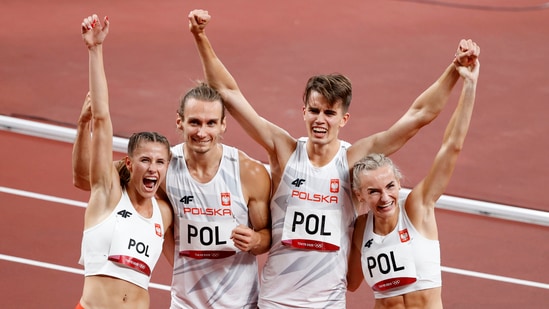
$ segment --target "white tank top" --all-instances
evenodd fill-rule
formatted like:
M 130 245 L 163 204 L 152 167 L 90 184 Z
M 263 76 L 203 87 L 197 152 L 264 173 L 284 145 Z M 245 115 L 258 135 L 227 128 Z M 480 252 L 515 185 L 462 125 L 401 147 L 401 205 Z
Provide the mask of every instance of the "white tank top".
M 172 147 L 172 157 L 167 174 L 166 182 L 167 192 L 174 210 L 174 232 L 176 246 L 171 294 L 171 308 L 256 308 L 258 293 L 258 268 L 256 257 L 251 253 L 239 251 L 230 239 L 231 231 L 239 224 L 250 226 L 248 216 L 248 207 L 243 197 L 240 179 L 239 153 L 236 148 L 223 145 L 223 154 L 218 171 L 209 183 L 200 183 L 194 180 L 189 173 L 183 153 L 183 143 Z
M 346 152 L 349 143 L 342 142 L 339 151 L 329 164 L 319 168 L 311 165 L 306 150 L 306 138 L 299 138 L 295 152 L 291 156 L 286 166 L 280 183 L 271 201 L 272 233 L 272 246 L 262 273 L 259 307 L 263 309 L 295 307 L 310 308 L 346 308 L 346 287 L 347 259 L 349 251 L 351 233 L 356 216 L 355 210 L 352 204 L 349 171 Z
M 373 215 L 368 213 L 363 240 L 361 254 L 362 266 L 365 280 L 373 290 L 376 299 L 396 296 L 419 290 L 440 287 L 442 283 L 441 277 L 440 254 L 439 240 L 430 240 L 424 237 L 414 228 L 407 215 L 404 207 L 399 207 L 400 213 L 397 225 L 392 232 L 384 236 L 378 235 L 373 232 Z M 404 201 L 400 201 L 400 205 L 404 205 Z
M 148 288 L 151 273 L 162 251 L 164 237 L 163 233 L 164 229 L 161 213 L 156 200 L 152 198 L 153 213 L 151 218 L 144 218 L 133 207 L 125 189 L 122 196 L 118 204 L 111 214 L 102 222 L 84 231 L 81 248 L 80 264 L 84 265 L 85 276 L 106 275 L 128 281 L 146 289 Z

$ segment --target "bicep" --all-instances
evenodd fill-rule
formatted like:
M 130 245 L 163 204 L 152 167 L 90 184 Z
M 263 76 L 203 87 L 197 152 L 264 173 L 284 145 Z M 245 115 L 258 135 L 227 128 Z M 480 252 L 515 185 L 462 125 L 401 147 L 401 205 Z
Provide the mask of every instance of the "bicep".
M 270 211 L 269 207 L 271 188 L 271 183 L 269 175 L 265 167 L 261 163 L 255 162 L 251 162 L 248 164 L 244 164 L 241 171 L 241 178 L 243 182 L 244 190 L 248 200 L 248 211 L 250 220 L 254 229 L 257 230 L 268 227 L 270 223 Z
M 90 183 L 92 187 L 96 185 L 104 185 L 107 187 L 111 186 L 113 180 L 111 174 L 113 168 L 112 139 L 113 134 L 112 131 L 112 125 L 109 117 L 94 121 L 94 133 L 92 136 L 92 145 L 90 159 Z

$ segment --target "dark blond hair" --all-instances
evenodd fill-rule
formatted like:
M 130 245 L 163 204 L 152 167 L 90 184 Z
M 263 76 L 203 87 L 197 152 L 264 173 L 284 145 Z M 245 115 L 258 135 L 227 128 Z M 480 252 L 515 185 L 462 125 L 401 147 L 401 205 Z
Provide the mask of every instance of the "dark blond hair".
M 218 101 L 222 108 L 222 112 L 221 119 L 225 119 L 225 107 L 222 101 L 221 95 L 214 89 L 207 84 L 202 82 L 197 86 L 191 89 L 182 97 L 180 101 L 180 105 L 178 111 L 177 111 L 182 120 L 184 117 L 184 113 L 186 104 L 191 98 L 208 102 L 214 102 Z
M 142 143 L 153 142 L 163 144 L 166 148 L 170 156 L 170 145 L 168 139 L 164 136 L 156 132 L 139 132 L 131 135 L 128 142 L 127 153 L 129 157 L 133 156 L 134 152 Z M 117 168 L 120 178 L 120 184 L 124 189 L 130 181 L 131 173 L 127 168 L 123 159 L 118 162 Z

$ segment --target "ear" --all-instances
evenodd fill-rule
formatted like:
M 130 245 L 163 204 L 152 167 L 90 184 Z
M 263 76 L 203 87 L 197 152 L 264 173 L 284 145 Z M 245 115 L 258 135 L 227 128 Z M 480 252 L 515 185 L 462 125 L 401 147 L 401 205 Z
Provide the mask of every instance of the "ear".
M 227 127 L 226 121 L 226 117 L 224 117 L 221 122 L 221 131 L 223 135 L 226 131 Z
M 176 128 L 179 130 L 183 131 L 183 120 L 182 120 L 180 115 L 178 114 L 177 113 L 176 120 Z
M 362 197 L 360 190 L 353 190 L 354 193 L 357 201 L 360 203 L 363 203 L 365 201 Z
M 132 170 L 132 163 L 129 157 L 127 156 L 125 157 L 124 158 L 124 163 L 126 166 L 127 169 L 131 174 Z
M 348 121 L 350 117 L 350 115 L 348 112 L 344 114 L 342 118 L 340 123 L 340 127 L 344 127 Z

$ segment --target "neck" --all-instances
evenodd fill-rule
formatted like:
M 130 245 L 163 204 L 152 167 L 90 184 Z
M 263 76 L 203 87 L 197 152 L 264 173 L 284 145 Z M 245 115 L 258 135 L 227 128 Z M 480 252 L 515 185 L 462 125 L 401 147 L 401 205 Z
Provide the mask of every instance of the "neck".
M 200 153 L 192 151 L 185 147 L 185 159 L 190 175 L 197 181 L 204 183 L 210 181 L 216 174 L 219 168 L 221 160 L 223 154 L 222 145 L 218 144 L 213 148 L 206 152 Z
M 316 144 L 308 140 L 306 147 L 309 160 L 313 166 L 321 167 L 327 164 L 332 160 L 339 150 L 340 141 L 336 139 L 336 140 L 327 144 Z

